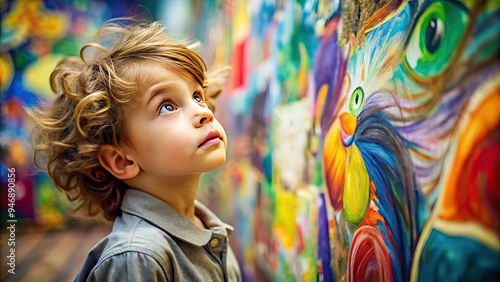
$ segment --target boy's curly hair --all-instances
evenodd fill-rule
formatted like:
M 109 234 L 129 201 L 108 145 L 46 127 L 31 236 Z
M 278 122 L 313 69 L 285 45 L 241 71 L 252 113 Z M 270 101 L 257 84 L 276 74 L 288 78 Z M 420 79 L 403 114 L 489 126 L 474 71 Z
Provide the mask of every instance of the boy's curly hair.
M 126 185 L 103 168 L 98 161 L 98 154 L 100 146 L 108 144 L 118 146 L 126 143 L 123 122 L 123 105 L 131 100 L 136 92 L 137 78 L 144 63 L 155 62 L 167 65 L 194 80 L 204 87 L 209 107 L 214 110 L 211 100 L 220 93 L 227 74 L 227 69 L 221 68 L 208 74 L 204 60 L 187 45 L 173 40 L 165 33 L 165 28 L 157 22 L 143 22 L 133 19 L 115 19 L 105 23 L 96 34 L 96 42 L 84 45 L 80 51 L 80 58 L 66 58 L 60 62 L 50 76 L 50 84 L 56 96 L 54 101 L 41 107 L 26 110 L 35 125 L 32 138 L 34 151 L 34 160 L 37 167 L 46 171 L 58 189 L 64 192 L 71 201 L 78 201 L 82 204 L 76 210 L 84 209 L 90 217 L 102 214 L 107 220 L 112 220 L 121 213 L 120 205 Z

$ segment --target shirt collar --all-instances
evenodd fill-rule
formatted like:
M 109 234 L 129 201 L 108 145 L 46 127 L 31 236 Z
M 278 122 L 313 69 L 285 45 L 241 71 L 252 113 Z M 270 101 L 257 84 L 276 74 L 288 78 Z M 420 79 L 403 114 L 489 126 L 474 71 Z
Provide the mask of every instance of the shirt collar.
M 228 235 L 233 229 L 233 227 L 221 221 L 218 217 L 199 201 L 195 200 L 195 213 L 205 225 L 208 228 L 204 230 L 195 225 L 171 206 L 157 198 L 145 192 L 134 189 L 127 189 L 123 198 L 121 206 L 122 211 L 138 216 L 155 225 L 178 239 L 197 246 L 205 246 L 212 237 L 212 231 L 210 229 L 225 229 Z

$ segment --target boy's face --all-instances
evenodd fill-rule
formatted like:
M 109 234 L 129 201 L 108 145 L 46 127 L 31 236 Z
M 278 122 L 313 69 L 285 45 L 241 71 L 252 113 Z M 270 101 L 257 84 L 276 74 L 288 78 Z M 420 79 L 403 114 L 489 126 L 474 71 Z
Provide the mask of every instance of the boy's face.
M 131 147 L 129 151 L 145 175 L 153 179 L 157 179 L 203 173 L 220 167 L 225 161 L 226 156 L 227 138 L 222 126 L 214 117 L 212 111 L 205 105 L 203 89 L 198 83 L 175 70 L 158 64 L 146 64 L 139 80 L 139 93 L 127 106 L 125 110 L 125 130 L 128 143 Z

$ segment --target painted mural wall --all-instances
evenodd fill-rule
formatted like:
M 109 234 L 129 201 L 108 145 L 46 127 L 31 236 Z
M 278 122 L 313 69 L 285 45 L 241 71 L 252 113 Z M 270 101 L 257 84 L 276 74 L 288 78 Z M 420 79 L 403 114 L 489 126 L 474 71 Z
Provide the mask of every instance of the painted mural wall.
M 198 197 L 236 228 L 231 238 L 246 281 L 495 281 L 500 275 L 499 123 L 500 119 L 500 3 L 496 0 L 343 1 L 335 0 L 209 0 L 170 0 L 148 8 L 174 32 L 203 41 L 202 53 L 209 65 L 228 64 L 233 67 L 227 90 L 218 101 L 216 116 L 221 120 L 229 136 L 228 164 L 215 172 L 204 176 Z M 2 96 L 1 132 L 2 182 L 6 168 L 16 166 L 19 190 L 24 192 L 17 201 L 19 217 L 45 224 L 57 224 L 64 220 L 67 204 L 54 189 L 44 174 L 34 174 L 28 145 L 29 131 L 22 109 L 45 99 L 51 94 L 38 80 L 47 74 L 61 56 L 77 54 L 79 45 L 105 20 L 113 16 L 126 14 L 136 4 L 122 1 L 5 1 L 0 4 L 2 16 L 0 71 Z M 6 198 L 2 193 L 2 223 L 6 216 Z
M 219 213 L 225 215 L 236 227 L 234 242 L 246 279 L 261 281 L 493 281 L 500 277 L 499 169 L 500 73 L 500 5 L 498 1 L 423 0 L 419 1 L 355 1 L 286 0 L 282 1 L 238 1 L 218 2 L 218 12 L 209 26 L 222 34 L 207 31 L 204 40 L 210 47 L 215 36 L 222 54 L 229 54 L 233 71 L 226 99 L 218 114 L 228 130 L 230 139 L 230 160 L 223 170 L 208 178 L 201 193 Z M 215 15 L 211 9 L 203 15 Z

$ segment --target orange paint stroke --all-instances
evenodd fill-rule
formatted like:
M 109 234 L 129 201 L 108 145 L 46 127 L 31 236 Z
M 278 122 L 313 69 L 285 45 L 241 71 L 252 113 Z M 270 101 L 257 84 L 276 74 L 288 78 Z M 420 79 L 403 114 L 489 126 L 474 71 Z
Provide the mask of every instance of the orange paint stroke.
M 498 187 L 498 171 L 493 171 L 498 169 L 498 128 L 500 121 L 498 110 L 500 103 L 500 92 L 497 88 L 494 93 L 490 94 L 478 107 L 471 112 L 469 124 L 459 136 L 454 164 L 443 192 L 442 212 L 438 216 L 444 220 L 458 222 L 477 221 L 494 231 L 499 232 L 498 213 L 499 196 Z
M 344 113 L 339 116 L 340 124 L 344 133 L 350 136 L 353 136 L 355 132 L 357 125 L 357 117 L 352 115 L 349 113 Z

